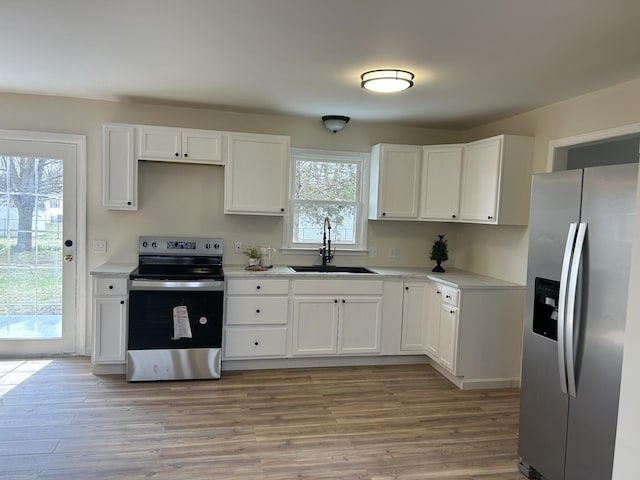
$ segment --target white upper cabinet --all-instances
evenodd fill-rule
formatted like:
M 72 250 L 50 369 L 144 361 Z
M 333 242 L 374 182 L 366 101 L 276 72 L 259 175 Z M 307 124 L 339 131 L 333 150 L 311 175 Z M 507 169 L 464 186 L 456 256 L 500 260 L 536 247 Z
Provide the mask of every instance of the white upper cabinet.
M 371 160 L 371 174 L 369 204 L 369 219 L 388 219 L 417 220 L 418 213 L 421 152 L 422 148 L 418 146 L 402 145 L 379 144 L 372 147 Z
M 138 159 L 147 160 L 179 162 L 223 164 L 222 143 L 222 132 L 204 130 L 180 129 L 164 127 L 151 127 L 143 126 L 138 128 Z
M 227 160 L 225 170 L 225 185 L 224 214 L 284 215 L 288 199 L 289 146 L 290 142 L 289 137 L 283 136 L 236 133 L 226 134 L 227 140 Z
M 135 138 L 135 129 L 133 125 L 113 124 L 104 124 L 103 130 L 102 175 L 102 203 L 105 207 L 116 210 L 137 210 L 137 177 L 138 167 L 134 152 Z
M 420 219 L 428 220 L 455 221 L 459 219 L 460 179 L 461 172 L 463 145 L 444 145 L 442 146 L 427 146 L 423 147 L 422 162 Z
M 460 200 L 460 220 L 465 222 L 512 225 L 526 225 L 528 220 L 533 144 L 533 137 L 503 135 L 466 144 L 463 151 Z

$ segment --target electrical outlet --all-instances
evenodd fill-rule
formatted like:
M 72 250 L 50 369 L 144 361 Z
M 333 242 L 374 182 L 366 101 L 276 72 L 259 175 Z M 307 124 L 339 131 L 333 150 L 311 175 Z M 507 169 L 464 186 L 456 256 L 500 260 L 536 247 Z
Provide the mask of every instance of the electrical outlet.
M 397 251 L 396 247 L 390 247 L 389 250 L 389 258 L 397 258 Z
M 238 254 L 241 253 L 242 253 L 242 242 L 235 242 L 234 245 L 234 252 Z
M 373 246 L 370 246 L 368 250 L 369 251 L 368 254 L 369 258 L 376 258 L 377 256 L 377 247 Z
M 107 244 L 106 240 L 93 240 L 93 244 L 92 247 L 93 253 L 106 253 L 107 245 Z

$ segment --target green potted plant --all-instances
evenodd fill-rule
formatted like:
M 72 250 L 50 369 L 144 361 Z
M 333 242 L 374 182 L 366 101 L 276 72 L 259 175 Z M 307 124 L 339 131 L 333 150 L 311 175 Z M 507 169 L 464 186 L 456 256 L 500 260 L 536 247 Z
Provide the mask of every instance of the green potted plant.
M 445 270 L 440 264 L 448 259 L 448 253 L 447 240 L 444 240 L 445 234 L 441 235 L 438 235 L 438 239 L 434 243 L 431 250 L 430 259 L 437 262 L 437 265 L 431 271 L 438 272 L 445 272 Z
M 249 246 L 244 250 L 244 254 L 248 256 L 249 260 L 249 266 L 255 266 L 259 265 L 260 261 L 260 252 L 258 248 L 256 247 Z

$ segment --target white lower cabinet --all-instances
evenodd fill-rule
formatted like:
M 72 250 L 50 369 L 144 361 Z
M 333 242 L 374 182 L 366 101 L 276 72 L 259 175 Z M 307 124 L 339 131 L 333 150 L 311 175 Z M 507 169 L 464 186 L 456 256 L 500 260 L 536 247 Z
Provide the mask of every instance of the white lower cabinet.
M 428 291 L 427 323 L 426 330 L 426 353 L 434 360 L 452 373 L 456 374 L 456 356 L 458 345 L 458 303 L 460 296 L 459 290 L 438 284 L 429 284 Z
M 433 282 L 430 287 L 427 304 L 426 345 L 425 352 L 439 369 L 447 374 L 448 378 L 461 388 L 485 388 L 511 386 L 517 386 L 520 373 L 521 346 L 525 291 L 524 287 L 468 288 L 459 289 Z
M 382 297 L 383 282 L 376 280 L 298 280 L 294 282 L 294 294 L 292 326 L 292 356 L 317 356 L 351 354 L 379 354 L 381 339 Z
M 223 353 L 225 359 L 250 358 L 282 358 L 287 356 L 287 343 L 289 302 L 288 298 L 289 284 L 288 279 L 229 279 L 227 283 L 227 298 Z
M 116 274 L 95 274 L 93 278 L 93 298 L 94 340 L 92 361 L 94 365 L 113 364 L 124 364 L 126 352 L 128 297 L 127 276 Z
M 403 289 L 402 325 L 401 342 L 401 351 L 409 351 L 424 352 L 426 348 L 426 338 L 428 297 L 432 284 L 428 282 L 404 282 Z

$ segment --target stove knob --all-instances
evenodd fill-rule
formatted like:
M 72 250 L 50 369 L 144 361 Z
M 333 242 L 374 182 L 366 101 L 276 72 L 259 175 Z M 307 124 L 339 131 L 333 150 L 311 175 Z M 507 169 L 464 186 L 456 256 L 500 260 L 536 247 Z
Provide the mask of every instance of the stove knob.
M 146 241 L 145 240 L 142 244 L 142 246 L 146 248 L 148 246 L 148 242 Z
M 210 243 L 206 243 L 205 246 L 206 249 L 210 249 L 211 248 L 211 244 Z
M 218 250 L 219 248 L 220 250 L 220 246 L 217 242 L 215 245 L 214 243 L 214 249 Z
M 152 242 L 151 246 L 154 248 L 158 247 L 157 246 L 157 243 L 156 242 Z

